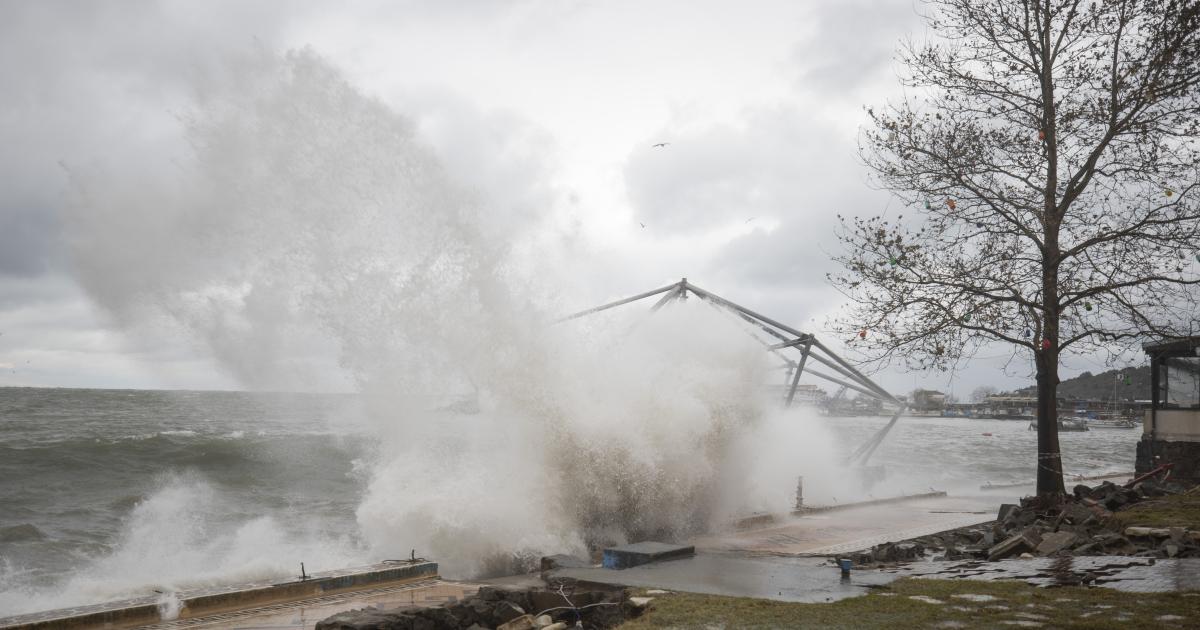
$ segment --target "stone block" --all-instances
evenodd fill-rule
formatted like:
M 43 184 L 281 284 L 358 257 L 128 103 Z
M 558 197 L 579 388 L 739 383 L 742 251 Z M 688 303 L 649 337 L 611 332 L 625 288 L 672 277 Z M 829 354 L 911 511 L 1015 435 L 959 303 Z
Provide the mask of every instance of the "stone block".
M 537 612 L 544 611 L 559 607 L 570 605 L 564 597 L 556 592 L 548 591 L 535 591 L 530 593 L 531 603 L 531 612 Z
M 1010 537 L 994 546 L 988 552 L 988 561 L 994 561 L 1009 557 L 1030 551 L 1036 548 L 1036 543 L 1030 540 L 1030 538 L 1023 532 Z
M 356 610 L 339 613 L 320 621 L 316 625 L 316 630 L 376 630 L 382 628 L 400 628 L 407 627 L 411 628 L 413 619 L 403 613 L 391 611 L 363 610 Z
M 1064 508 L 1063 514 L 1068 522 L 1074 525 L 1085 525 L 1096 520 L 1095 515 L 1091 509 L 1079 503 L 1072 503 Z
M 1082 545 L 1072 550 L 1072 554 L 1076 556 L 1084 556 L 1095 555 L 1100 552 L 1100 546 L 1093 542 Z
M 1030 526 L 1020 532 L 1031 544 L 1034 547 L 1041 543 L 1044 530 L 1042 527 L 1034 526 Z
M 1016 513 L 1013 520 L 1017 527 L 1026 527 L 1035 523 L 1039 519 L 1037 514 L 1034 510 L 1026 509 Z
M 515 619 L 522 616 L 527 616 L 526 611 L 516 604 L 508 601 L 499 601 L 493 608 L 492 614 L 498 624 L 502 625 Z
M 671 544 L 659 542 L 647 541 L 603 550 L 603 567 L 611 569 L 624 569 L 644 564 L 694 555 L 695 550 L 693 546 Z
M 414 629 L 427 626 L 419 620 L 431 621 L 433 628 L 450 628 L 462 626 L 460 620 L 448 609 L 444 607 L 438 606 L 424 608 L 410 609 L 409 614 L 420 619 L 414 621 L 413 625 Z
M 1072 532 L 1066 531 L 1059 531 L 1044 535 L 1041 542 L 1036 548 L 1037 554 L 1045 556 L 1052 555 L 1068 548 L 1078 540 L 1078 536 Z
M 1003 521 L 1019 509 L 1017 505 L 1013 504 L 1002 504 L 999 508 L 997 516 L 997 521 Z

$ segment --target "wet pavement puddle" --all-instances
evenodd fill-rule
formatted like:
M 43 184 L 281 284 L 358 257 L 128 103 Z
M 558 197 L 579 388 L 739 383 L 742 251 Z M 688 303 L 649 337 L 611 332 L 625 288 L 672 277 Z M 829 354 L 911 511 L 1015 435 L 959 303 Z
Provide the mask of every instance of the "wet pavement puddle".
M 947 579 L 990 580 L 1022 580 L 1032 585 L 1044 587 L 1090 585 L 1107 587 L 1130 592 L 1165 592 L 1200 589 L 1200 558 L 1176 559 L 1161 559 L 1137 557 L 1087 556 L 1083 557 L 1068 557 L 1000 560 L 995 562 L 975 561 L 919 562 L 882 570 L 899 576 Z

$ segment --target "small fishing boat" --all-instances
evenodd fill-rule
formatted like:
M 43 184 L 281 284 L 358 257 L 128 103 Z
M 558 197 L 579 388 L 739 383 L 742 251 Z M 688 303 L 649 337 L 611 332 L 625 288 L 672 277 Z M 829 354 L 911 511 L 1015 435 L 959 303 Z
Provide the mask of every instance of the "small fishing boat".
M 1087 421 L 1083 418 L 1066 416 L 1068 417 L 1058 417 L 1058 428 L 1060 432 L 1080 432 L 1089 430 Z M 1037 421 L 1035 420 L 1028 425 L 1030 430 L 1037 430 Z
M 1089 429 L 1130 429 L 1137 428 L 1141 424 L 1130 418 L 1103 418 L 1099 419 L 1092 419 L 1087 422 Z

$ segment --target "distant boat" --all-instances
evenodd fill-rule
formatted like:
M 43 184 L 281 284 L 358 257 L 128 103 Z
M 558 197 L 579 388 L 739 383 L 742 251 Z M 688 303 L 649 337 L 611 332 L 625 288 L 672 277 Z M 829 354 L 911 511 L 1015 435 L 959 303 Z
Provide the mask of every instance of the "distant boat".
M 1087 424 L 1090 429 L 1131 429 L 1139 427 L 1139 423 L 1134 420 L 1127 418 L 1102 418 L 1089 420 Z
M 1077 432 L 1088 431 L 1089 429 L 1086 419 L 1075 417 L 1058 417 L 1058 428 L 1060 432 Z M 1028 425 L 1030 430 L 1037 430 L 1037 421 L 1035 420 Z

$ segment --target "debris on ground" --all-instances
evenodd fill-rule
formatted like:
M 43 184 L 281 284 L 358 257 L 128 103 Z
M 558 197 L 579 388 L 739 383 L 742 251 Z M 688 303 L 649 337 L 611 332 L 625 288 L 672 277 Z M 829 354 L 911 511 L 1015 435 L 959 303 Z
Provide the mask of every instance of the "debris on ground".
M 566 582 L 544 588 L 524 589 L 483 586 L 476 594 L 461 601 L 436 607 L 405 607 L 385 610 L 373 609 L 356 610 L 339 613 L 317 623 L 316 630 L 389 630 L 426 629 L 449 630 L 557 630 L 582 623 L 587 628 L 610 628 L 636 617 L 649 608 L 652 597 L 630 597 L 626 589 L 590 590 L 575 587 Z
M 849 556 L 855 565 L 884 565 L 923 559 L 956 561 L 977 559 L 992 561 L 1020 557 L 1093 556 L 1114 555 L 1163 558 L 1200 557 L 1200 521 L 1191 528 L 1182 526 L 1164 527 L 1125 526 L 1130 508 L 1155 500 L 1186 494 L 1189 488 L 1178 483 L 1146 480 L 1128 487 L 1106 481 L 1097 486 L 1076 485 L 1071 495 L 1051 500 L 1040 497 L 1027 497 L 1018 504 L 1002 504 L 994 521 L 900 542 L 888 542 Z

